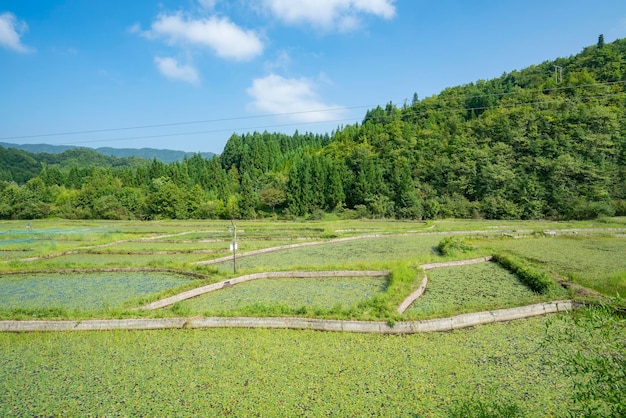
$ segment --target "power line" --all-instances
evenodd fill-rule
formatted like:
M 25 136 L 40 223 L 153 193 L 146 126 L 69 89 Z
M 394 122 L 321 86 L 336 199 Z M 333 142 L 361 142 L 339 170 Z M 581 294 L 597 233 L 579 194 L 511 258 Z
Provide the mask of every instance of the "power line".
M 17 139 L 23 139 L 58 136 L 64 136 L 82 134 L 98 133 L 120 131 L 176 126 L 207 123 L 213 123 L 229 121 L 274 117 L 300 115 L 314 113 L 330 112 L 350 110 L 372 107 L 374 105 L 359 105 L 361 106 L 340 107 L 292 112 L 270 114 L 211 119 L 194 121 L 178 122 L 161 124 L 147 125 L 113 128 L 90 130 L 63 132 L 40 134 L 17 136 L 5 137 L 0 137 L 0 140 Z
M 357 106 L 335 107 L 331 108 L 259 115 L 220 118 L 192 121 L 113 128 L 77 131 L 16 136 L 0 137 L 0 140 L 8 140 L 42 138 L 47 137 L 110 132 L 189 125 L 196 124 L 255 119 L 271 117 L 289 116 L 369 108 L 377 108 L 381 105 L 359 105 Z M 272 125 L 253 127 L 206 130 L 201 131 L 129 137 L 112 139 L 90 140 L 67 143 L 74 144 L 117 141 L 124 140 L 157 138 L 212 133 L 243 131 L 247 130 L 272 128 L 323 123 L 339 123 L 353 121 L 353 119 L 339 119 L 333 120 Z M 572 89 L 626 84 L 626 80 L 610 82 L 594 83 L 571 86 L 556 87 L 547 89 L 523 90 L 511 92 L 476 95 L 442 97 L 440 93 L 436 96 L 439 101 L 465 100 L 472 98 L 494 97 L 520 94 L 552 92 Z M 513 107 L 518 105 L 503 106 L 445 109 L 437 110 L 448 112 L 459 111 L 484 110 L 501 107 Z M 590 98 L 611 97 L 607 96 L 595 96 Z
M 238 128 L 222 129 L 198 131 L 177 133 L 141 136 L 117 138 L 113 139 L 104 139 L 70 142 L 63 145 L 69 145 L 89 143 L 110 142 L 125 140 L 145 139 L 192 135 L 213 133 L 245 131 L 252 130 L 284 127 L 298 125 L 296 126 L 321 123 L 334 123 L 353 122 L 355 119 L 338 119 L 336 120 L 320 121 L 312 122 L 296 123 L 273 125 L 260 126 L 254 127 Z
M 258 126 L 254 126 L 239 128 L 231 128 L 185 132 L 166 134 L 139 136 L 79 141 L 65 143 L 64 145 L 71 145 L 129 140 L 159 138 L 182 136 L 226 132 L 234 132 L 255 130 L 293 126 L 309 125 L 321 123 L 336 123 L 355 122 L 354 119 L 337 119 L 333 120 L 308 122 L 297 122 L 286 124 L 281 124 Z M 540 101 L 515 103 L 504 105 L 475 107 L 459 107 L 444 109 L 419 109 L 415 110 L 408 108 L 402 116 L 409 117 L 422 116 L 429 113 L 449 113 L 460 112 L 481 111 L 497 109 L 507 109 L 519 107 L 540 105 L 548 103 L 562 102 L 562 99 L 557 99 L 547 100 L 545 99 Z M 582 97 L 581 100 L 602 99 L 614 97 L 626 96 L 626 93 L 615 93 L 606 95 L 586 96 Z M 375 116 L 368 120 L 384 121 L 387 115 Z

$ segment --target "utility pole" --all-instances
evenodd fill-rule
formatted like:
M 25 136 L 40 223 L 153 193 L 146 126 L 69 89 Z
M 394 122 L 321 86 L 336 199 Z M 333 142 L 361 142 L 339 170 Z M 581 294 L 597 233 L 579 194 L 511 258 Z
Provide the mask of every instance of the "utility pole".
M 237 241 L 237 229 L 235 224 L 233 220 L 231 220 L 232 227 L 228 228 L 229 232 L 233 232 L 233 241 L 230 247 L 231 251 L 233 251 L 233 263 L 234 273 L 238 272 L 237 271 L 236 262 Z
M 559 84 L 563 81 L 563 67 L 561 66 L 554 65 L 555 71 L 555 81 L 558 85 Z

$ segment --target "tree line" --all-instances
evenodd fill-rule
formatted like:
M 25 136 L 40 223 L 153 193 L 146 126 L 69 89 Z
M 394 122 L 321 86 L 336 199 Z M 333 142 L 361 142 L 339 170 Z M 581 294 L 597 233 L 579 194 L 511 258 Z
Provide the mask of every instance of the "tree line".
M 0 147 L 0 219 L 27 219 L 45 217 L 122 219 L 195 218 L 319 217 L 326 212 L 336 212 L 345 216 L 417 219 L 450 217 L 504 219 L 581 219 L 626 214 L 626 39 L 605 44 L 602 38 L 575 56 L 549 61 L 491 79 L 446 89 L 439 94 L 421 99 L 415 93 L 411 102 L 398 105 L 392 103 L 369 110 L 360 123 L 343 126 L 328 134 L 250 133 L 230 136 L 221 155 L 209 159 L 198 155 L 168 164 L 156 160 L 83 164 L 49 161 L 36 164 L 26 155 L 21 163 Z

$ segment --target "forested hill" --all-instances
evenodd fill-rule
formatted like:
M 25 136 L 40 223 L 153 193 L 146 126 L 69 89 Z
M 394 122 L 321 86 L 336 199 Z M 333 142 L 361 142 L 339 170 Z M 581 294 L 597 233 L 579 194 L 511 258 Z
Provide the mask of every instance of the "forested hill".
M 100 147 L 93 150 L 99 153 L 110 156 L 122 158 L 129 157 L 134 157 L 148 159 L 150 160 L 155 159 L 167 163 L 178 161 L 182 161 L 186 157 L 191 157 L 196 153 L 175 150 L 146 148 L 120 148 Z M 31 152 L 37 154 L 43 153 L 50 154 L 58 154 L 68 150 L 81 148 L 91 150 L 91 148 L 78 147 L 74 146 L 39 144 L 17 144 L 0 142 L 0 147 L 19 149 Z M 201 155 L 206 158 L 212 158 L 214 154 L 209 152 L 202 152 Z
M 362 124 L 347 126 L 334 133 L 329 144 L 298 156 L 292 160 L 290 169 L 278 171 L 288 174 L 286 186 L 287 206 L 292 214 L 305 215 L 319 209 L 329 211 L 340 205 L 374 216 L 394 216 L 403 218 L 466 217 L 484 216 L 490 218 L 576 218 L 625 213 L 626 185 L 626 39 L 605 45 L 602 35 L 597 44 L 586 48 L 578 55 L 547 62 L 504 74 L 499 78 L 446 89 L 438 95 L 421 100 L 414 94 L 412 102 L 399 107 L 391 104 L 368 111 Z M 256 169 L 242 163 L 238 168 L 244 173 Z M 251 143 L 242 152 L 243 157 L 257 145 Z
M 26 182 L 32 178 L 37 177 L 42 171 L 42 167 L 49 167 L 61 170 L 61 169 L 95 167 L 135 167 L 141 164 L 147 164 L 147 162 L 137 158 L 120 158 L 108 156 L 87 148 L 71 148 L 59 153 L 34 153 L 19 149 L 2 147 L 0 143 L 0 180 L 11 181 L 21 184 Z
M 0 188 L 0 217 L 50 216 L 123 218 L 194 217 L 252 218 L 276 212 L 282 216 L 319 216 L 325 211 L 335 211 L 346 216 L 390 217 L 414 219 L 443 217 L 530 218 L 572 219 L 626 213 L 626 39 L 605 44 L 600 36 L 597 43 L 568 58 L 561 58 L 507 73 L 498 78 L 445 89 L 440 94 L 421 99 L 415 94 L 412 101 L 399 106 L 391 103 L 366 112 L 362 123 L 342 127 L 329 135 L 257 133 L 231 136 L 220 156 L 209 160 L 197 155 L 169 165 L 154 160 L 149 166 L 119 169 L 110 168 L 84 173 L 69 180 L 67 169 L 53 175 L 45 171 L 22 187 L 6 183 Z

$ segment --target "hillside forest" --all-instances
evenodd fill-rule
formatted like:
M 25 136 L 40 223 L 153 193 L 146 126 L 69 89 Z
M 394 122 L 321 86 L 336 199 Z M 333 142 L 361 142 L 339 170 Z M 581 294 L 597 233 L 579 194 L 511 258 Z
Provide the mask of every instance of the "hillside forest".
M 270 216 L 284 218 L 318 218 L 330 211 L 344 217 L 427 219 L 451 217 L 501 219 L 582 219 L 626 214 L 626 39 L 605 44 L 602 34 L 596 43 L 583 49 L 579 54 L 505 73 L 500 77 L 445 89 L 435 96 L 420 98 L 415 93 L 410 101 L 399 104 L 390 103 L 367 111 L 360 123 L 342 126 L 329 134 L 257 132 L 231 135 L 221 155 L 208 159 L 199 154 L 173 162 L 104 156 L 84 149 L 74 149 L 55 155 L 0 148 L 0 219 L 30 219 L 50 217 L 73 219 L 183 219 L 196 218 L 251 219 Z

